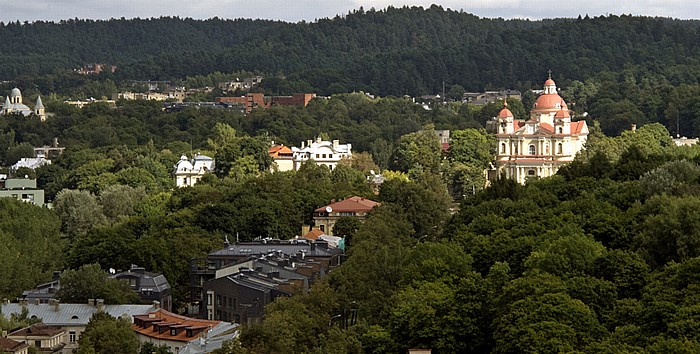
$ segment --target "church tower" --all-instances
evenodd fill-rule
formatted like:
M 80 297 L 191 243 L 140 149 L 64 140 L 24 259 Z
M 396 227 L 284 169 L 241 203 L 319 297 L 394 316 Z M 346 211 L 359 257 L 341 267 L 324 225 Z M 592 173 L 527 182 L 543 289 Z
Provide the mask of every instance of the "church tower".
M 45 108 L 43 104 L 40 96 L 38 96 L 36 104 L 34 110 L 34 114 L 39 117 L 42 122 L 46 120 Z

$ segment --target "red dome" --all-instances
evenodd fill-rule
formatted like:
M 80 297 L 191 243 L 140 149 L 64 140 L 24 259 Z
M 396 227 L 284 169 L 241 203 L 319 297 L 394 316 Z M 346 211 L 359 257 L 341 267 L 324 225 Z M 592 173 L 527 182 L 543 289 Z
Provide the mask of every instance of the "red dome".
M 570 115 L 568 109 L 564 106 L 561 110 L 556 113 L 555 118 L 563 119 L 564 118 L 570 118 Z
M 544 84 L 546 86 L 552 86 L 552 85 L 556 86 L 554 81 L 550 78 L 551 79 L 546 80 Z
M 503 108 L 499 113 L 497 117 L 498 118 L 513 118 L 513 114 L 512 113 L 509 109 L 505 108 Z
M 538 97 L 534 105 L 533 110 L 537 111 L 548 110 L 554 110 L 558 111 L 564 107 L 566 107 L 566 105 L 561 97 L 558 94 L 555 93 L 551 94 L 543 94 Z

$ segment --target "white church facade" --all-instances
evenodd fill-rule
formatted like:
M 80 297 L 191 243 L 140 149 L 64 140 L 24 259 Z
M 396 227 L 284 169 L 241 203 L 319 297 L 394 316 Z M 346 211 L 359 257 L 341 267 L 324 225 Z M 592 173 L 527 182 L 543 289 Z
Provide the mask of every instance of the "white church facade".
M 0 114 L 4 115 L 15 114 L 20 114 L 26 117 L 33 115 L 39 117 L 41 121 L 46 121 L 46 116 L 45 109 L 40 96 L 37 99 L 34 109 L 30 108 L 23 103 L 22 92 L 17 88 L 13 88 L 9 96 L 6 97 L 5 102 L 0 111 Z
M 489 172 L 489 178 L 498 178 L 503 175 L 507 178 L 513 179 L 522 184 L 529 178 L 546 177 L 554 175 L 560 167 L 573 161 L 577 153 L 584 147 L 589 131 L 585 121 L 572 122 L 567 105 L 557 92 L 556 84 L 550 76 L 544 85 L 544 92 L 537 98 L 527 119 L 516 119 L 504 101 L 504 107 L 494 119 L 496 128 L 497 154 L 494 169 Z

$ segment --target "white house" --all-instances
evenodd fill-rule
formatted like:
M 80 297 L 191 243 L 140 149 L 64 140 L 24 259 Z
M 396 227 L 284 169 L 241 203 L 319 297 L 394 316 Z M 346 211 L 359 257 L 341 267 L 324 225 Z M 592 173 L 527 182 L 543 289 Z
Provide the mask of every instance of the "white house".
M 352 154 L 351 149 L 352 148 L 351 144 L 340 144 L 338 140 L 328 141 L 324 141 L 319 138 L 315 141 L 309 140 L 305 143 L 303 141 L 300 148 L 292 147 L 293 157 L 292 156 L 294 170 L 298 170 L 305 161 L 312 160 L 317 164 L 326 166 L 331 170 L 333 170 L 339 161 L 344 158 L 351 158 Z
M 176 186 L 179 187 L 193 186 L 202 179 L 204 175 L 214 170 L 215 162 L 213 158 L 197 153 L 191 161 L 183 154 L 180 159 L 174 166 L 174 175 Z

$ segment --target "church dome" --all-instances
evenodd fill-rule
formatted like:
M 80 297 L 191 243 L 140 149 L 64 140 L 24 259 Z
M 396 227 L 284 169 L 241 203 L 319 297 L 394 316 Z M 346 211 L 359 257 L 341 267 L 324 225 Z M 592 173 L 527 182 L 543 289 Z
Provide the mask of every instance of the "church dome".
M 498 114 L 497 118 L 512 118 L 514 117 L 512 113 L 507 107 L 507 101 L 504 101 L 504 107 Z
M 556 85 L 550 74 L 550 77 L 545 81 L 543 93 L 537 98 L 533 107 L 533 111 L 538 112 L 546 111 L 550 111 L 557 112 L 561 110 L 566 110 L 567 108 L 566 104 L 557 91 Z
M 563 108 L 556 113 L 555 118 L 555 119 L 559 119 L 570 118 L 570 115 L 568 109 L 567 110 L 565 105 Z
M 533 110 L 539 111 L 546 110 L 555 110 L 559 111 L 564 107 L 566 107 L 565 102 L 562 106 L 563 100 L 558 94 L 554 93 L 555 94 L 543 94 L 538 97 L 534 105 Z
M 21 91 L 17 88 L 13 88 L 11 92 L 11 97 L 21 97 Z

